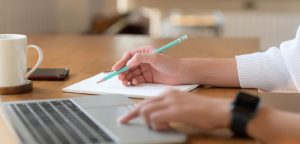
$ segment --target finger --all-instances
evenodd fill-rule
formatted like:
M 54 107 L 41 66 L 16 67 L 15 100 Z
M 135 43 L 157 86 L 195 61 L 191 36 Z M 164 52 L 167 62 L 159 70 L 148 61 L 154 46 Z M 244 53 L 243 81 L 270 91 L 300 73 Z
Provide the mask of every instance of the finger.
M 119 80 L 123 81 L 124 79 L 125 81 L 126 76 L 131 73 L 137 69 L 139 69 L 139 66 L 134 66 L 136 67 L 131 68 L 128 70 L 120 74 L 119 75 Z
M 171 108 L 166 108 L 164 109 L 163 109 L 156 111 L 150 114 L 152 115 L 148 116 L 150 117 L 150 122 L 151 128 L 155 129 L 156 130 L 161 130 L 165 128 L 168 128 L 169 126 L 169 124 L 168 123 L 173 121 L 177 121 L 176 118 L 176 113 L 172 112 L 173 111 L 169 109 Z M 177 117 L 179 118 L 178 115 Z
M 150 117 L 151 113 L 159 110 L 164 108 L 168 106 L 164 101 L 151 101 L 153 102 L 143 105 L 144 106 L 140 108 L 140 115 L 142 115 L 143 116 L 145 121 L 148 126 L 151 126 L 150 121 Z
M 112 68 L 112 70 L 117 70 L 121 68 L 126 65 L 126 64 L 132 57 L 135 53 L 152 53 L 152 51 L 156 50 L 152 47 L 154 46 L 148 45 L 147 46 L 141 47 L 134 50 L 126 53 Z
M 127 123 L 134 118 L 139 116 L 140 112 L 140 110 L 143 106 L 152 102 L 157 101 L 163 98 L 162 96 L 158 96 L 158 97 L 151 98 L 147 100 L 140 102 L 135 108 L 135 109 L 124 116 L 122 116 L 119 120 L 119 122 L 125 124 Z
M 166 97 L 162 95 L 161 96 L 153 97 L 138 103 L 136 106 L 136 108 L 140 108 L 144 106 L 145 105 L 152 103 L 155 103 L 157 101 L 161 101 Z
M 139 108 L 137 108 L 135 109 L 124 116 L 122 116 L 119 120 L 120 123 L 125 124 L 126 124 L 131 120 L 139 116 Z
M 133 55 L 133 53 L 131 52 L 129 52 L 125 54 L 112 68 L 112 70 L 114 70 L 115 71 L 120 69 L 121 68 L 125 66 L 128 61 L 129 59 L 130 61 L 130 59 Z
M 127 80 L 123 80 L 122 83 L 124 86 L 129 86 L 130 84 L 131 83 Z
M 156 49 L 154 47 L 150 45 L 147 45 L 136 49 L 131 52 L 135 53 L 151 53 Z
M 156 57 L 157 54 L 147 54 L 135 53 L 131 59 L 126 63 L 127 66 L 132 67 L 139 65 L 142 63 L 146 63 L 151 64 L 155 63 L 157 59 L 157 55 Z
M 134 77 L 131 81 L 133 85 L 137 85 L 141 83 L 145 83 L 146 82 L 144 77 L 140 75 L 141 76 L 138 76 Z
M 171 129 L 171 125 L 170 127 L 169 123 L 159 123 L 161 124 L 157 124 L 150 127 L 151 128 L 152 128 L 157 131 L 160 131 L 167 130 Z
M 119 73 L 118 79 L 121 81 L 123 81 L 125 78 L 126 77 L 125 72 L 120 74 Z
M 140 68 L 142 73 L 143 73 L 150 70 L 151 68 L 152 67 L 148 64 L 143 64 L 138 67 Z
M 150 65 L 142 65 L 140 66 L 141 72 L 141 74 L 133 77 L 131 80 L 133 84 L 134 85 L 138 85 L 140 83 L 152 83 L 153 81 L 152 73 L 150 69 Z
M 145 71 L 147 72 L 143 72 L 142 75 L 145 80 L 145 82 L 149 83 L 153 83 L 154 81 L 153 76 L 151 71 Z
M 121 83 L 125 86 L 134 86 L 134 85 L 132 80 L 125 80 Z
M 125 79 L 129 81 L 130 81 L 135 77 L 140 76 L 142 73 L 140 68 L 137 68 L 131 71 L 131 72 L 126 75 Z
M 120 74 L 119 75 L 118 77 L 121 82 L 122 80 L 122 84 L 125 86 L 129 86 L 131 83 L 131 81 L 127 79 L 126 78 L 127 75 L 131 73 L 133 72 L 131 71 L 136 71 L 134 70 L 138 69 L 138 66 L 134 66 L 136 67 L 131 68 L 128 70 Z
M 128 86 L 129 84 L 129 80 L 125 79 L 126 75 L 124 74 L 120 74 L 119 76 L 119 80 L 123 82 L 121 83 L 125 86 Z

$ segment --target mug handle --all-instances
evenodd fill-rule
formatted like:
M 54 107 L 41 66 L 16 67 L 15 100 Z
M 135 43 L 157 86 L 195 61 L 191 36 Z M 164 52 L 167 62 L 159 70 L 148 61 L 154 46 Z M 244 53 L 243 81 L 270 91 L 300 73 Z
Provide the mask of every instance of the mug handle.
M 31 48 L 35 49 L 38 53 L 39 57 L 37 62 L 33 68 L 26 74 L 26 78 L 27 80 L 29 76 L 35 71 L 36 71 L 36 70 L 40 65 L 43 59 L 43 52 L 40 47 L 39 47 L 35 45 L 28 45 L 27 48 Z

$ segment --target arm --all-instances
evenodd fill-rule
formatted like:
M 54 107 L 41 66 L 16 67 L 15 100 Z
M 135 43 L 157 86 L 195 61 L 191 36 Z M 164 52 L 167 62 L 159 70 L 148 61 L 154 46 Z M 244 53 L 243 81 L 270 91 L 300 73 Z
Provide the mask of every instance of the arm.
M 299 55 L 300 49 L 300 28 L 299 28 L 295 39 L 290 41 L 283 42 L 279 48 L 273 47 L 266 51 L 255 53 L 237 56 L 235 58 L 221 59 L 196 58 L 180 59 L 173 58 L 164 54 L 150 54 L 155 49 L 151 46 L 148 46 L 137 49 L 127 53 L 118 63 L 113 66 L 113 70 L 117 70 L 126 65 L 130 67 L 130 71 L 120 74 L 119 78 L 121 79 L 126 86 L 129 83 L 136 85 L 140 83 L 160 83 L 173 85 L 194 83 L 208 85 L 237 87 L 241 86 L 243 88 L 256 88 L 268 91 L 293 91 L 297 92 L 300 88 L 300 75 L 299 77 L 300 67 L 299 63 L 300 59 Z
M 299 123 L 300 119 L 300 115 L 298 114 L 280 111 L 278 110 L 272 109 L 265 107 L 261 107 L 257 114 L 257 116 L 248 124 L 247 131 L 250 136 L 256 139 L 265 143 L 289 143 L 287 142 L 294 143 L 299 143 L 300 141 L 300 125 Z
M 298 55 L 300 51 L 300 27 L 298 33 L 294 40 L 283 42 L 279 48 L 273 47 L 266 51 L 255 53 L 237 56 L 234 58 L 221 59 L 211 58 L 199 58 L 177 59 L 164 54 L 151 54 L 154 48 L 150 46 L 140 48 L 127 53 L 118 63 L 113 66 L 113 70 L 117 70 L 125 65 L 131 67 L 131 70 L 120 75 L 120 80 L 122 80 L 124 84 L 132 83 L 134 85 L 141 83 L 160 83 L 173 85 L 194 83 L 207 85 L 220 86 L 250 88 L 256 88 L 267 91 L 292 91 L 297 92 L 300 88 L 300 75 L 299 77 L 300 65 L 296 62 L 300 61 L 300 57 Z
M 205 131 L 221 128 L 229 128 L 231 117 L 231 101 L 226 99 L 210 98 L 173 90 L 168 92 L 161 96 L 146 100 L 139 104 L 136 109 L 120 119 L 120 122 L 125 124 L 136 117 L 141 116 L 144 118 L 148 126 L 156 130 L 164 130 L 169 129 L 172 122 L 182 123 L 193 126 Z M 247 131 L 248 135 L 257 140 L 268 144 L 293 142 L 294 143 L 300 143 L 300 114 L 294 114 L 273 109 L 262 106 L 259 109 L 255 117 L 247 124 Z
M 185 83 L 198 83 L 208 85 L 218 86 L 235 87 L 240 87 L 239 82 L 237 69 L 236 62 L 234 58 L 224 58 L 220 59 L 214 58 L 185 58 L 187 59 L 182 59 L 183 63 L 183 76 L 186 76 L 186 82 L 182 82 Z

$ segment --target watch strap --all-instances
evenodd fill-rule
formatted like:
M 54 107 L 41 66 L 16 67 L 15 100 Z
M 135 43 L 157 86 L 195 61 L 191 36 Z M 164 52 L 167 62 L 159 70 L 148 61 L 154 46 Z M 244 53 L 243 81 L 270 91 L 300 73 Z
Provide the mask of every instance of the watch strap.
M 247 126 L 249 122 L 255 115 L 260 101 L 259 97 L 253 96 L 249 94 L 241 92 L 237 94 L 236 99 L 233 101 L 232 106 L 232 115 L 230 127 L 231 130 L 234 134 L 234 136 L 243 138 L 247 138 L 249 137 L 247 133 Z
M 246 117 L 240 114 L 232 113 L 232 119 L 231 123 L 232 123 L 230 126 L 231 131 L 234 133 L 234 136 L 244 138 L 249 138 L 248 134 L 247 133 L 247 126 L 249 119 Z

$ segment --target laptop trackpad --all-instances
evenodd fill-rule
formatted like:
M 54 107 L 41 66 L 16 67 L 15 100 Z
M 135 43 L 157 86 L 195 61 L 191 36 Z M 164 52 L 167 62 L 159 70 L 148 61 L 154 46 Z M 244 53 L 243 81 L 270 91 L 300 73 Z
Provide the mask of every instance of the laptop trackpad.
M 150 131 L 144 122 L 143 119 L 139 118 L 135 119 L 131 123 L 126 125 L 120 124 L 117 120 L 120 116 L 124 115 L 130 111 L 132 109 L 133 105 L 124 105 L 122 106 L 110 106 L 106 107 L 94 108 L 85 109 L 104 130 L 111 136 L 116 136 L 112 138 L 119 141 L 117 142 L 124 143 L 163 143 L 184 142 L 185 140 L 185 135 L 173 132 L 158 132 L 151 130 Z

